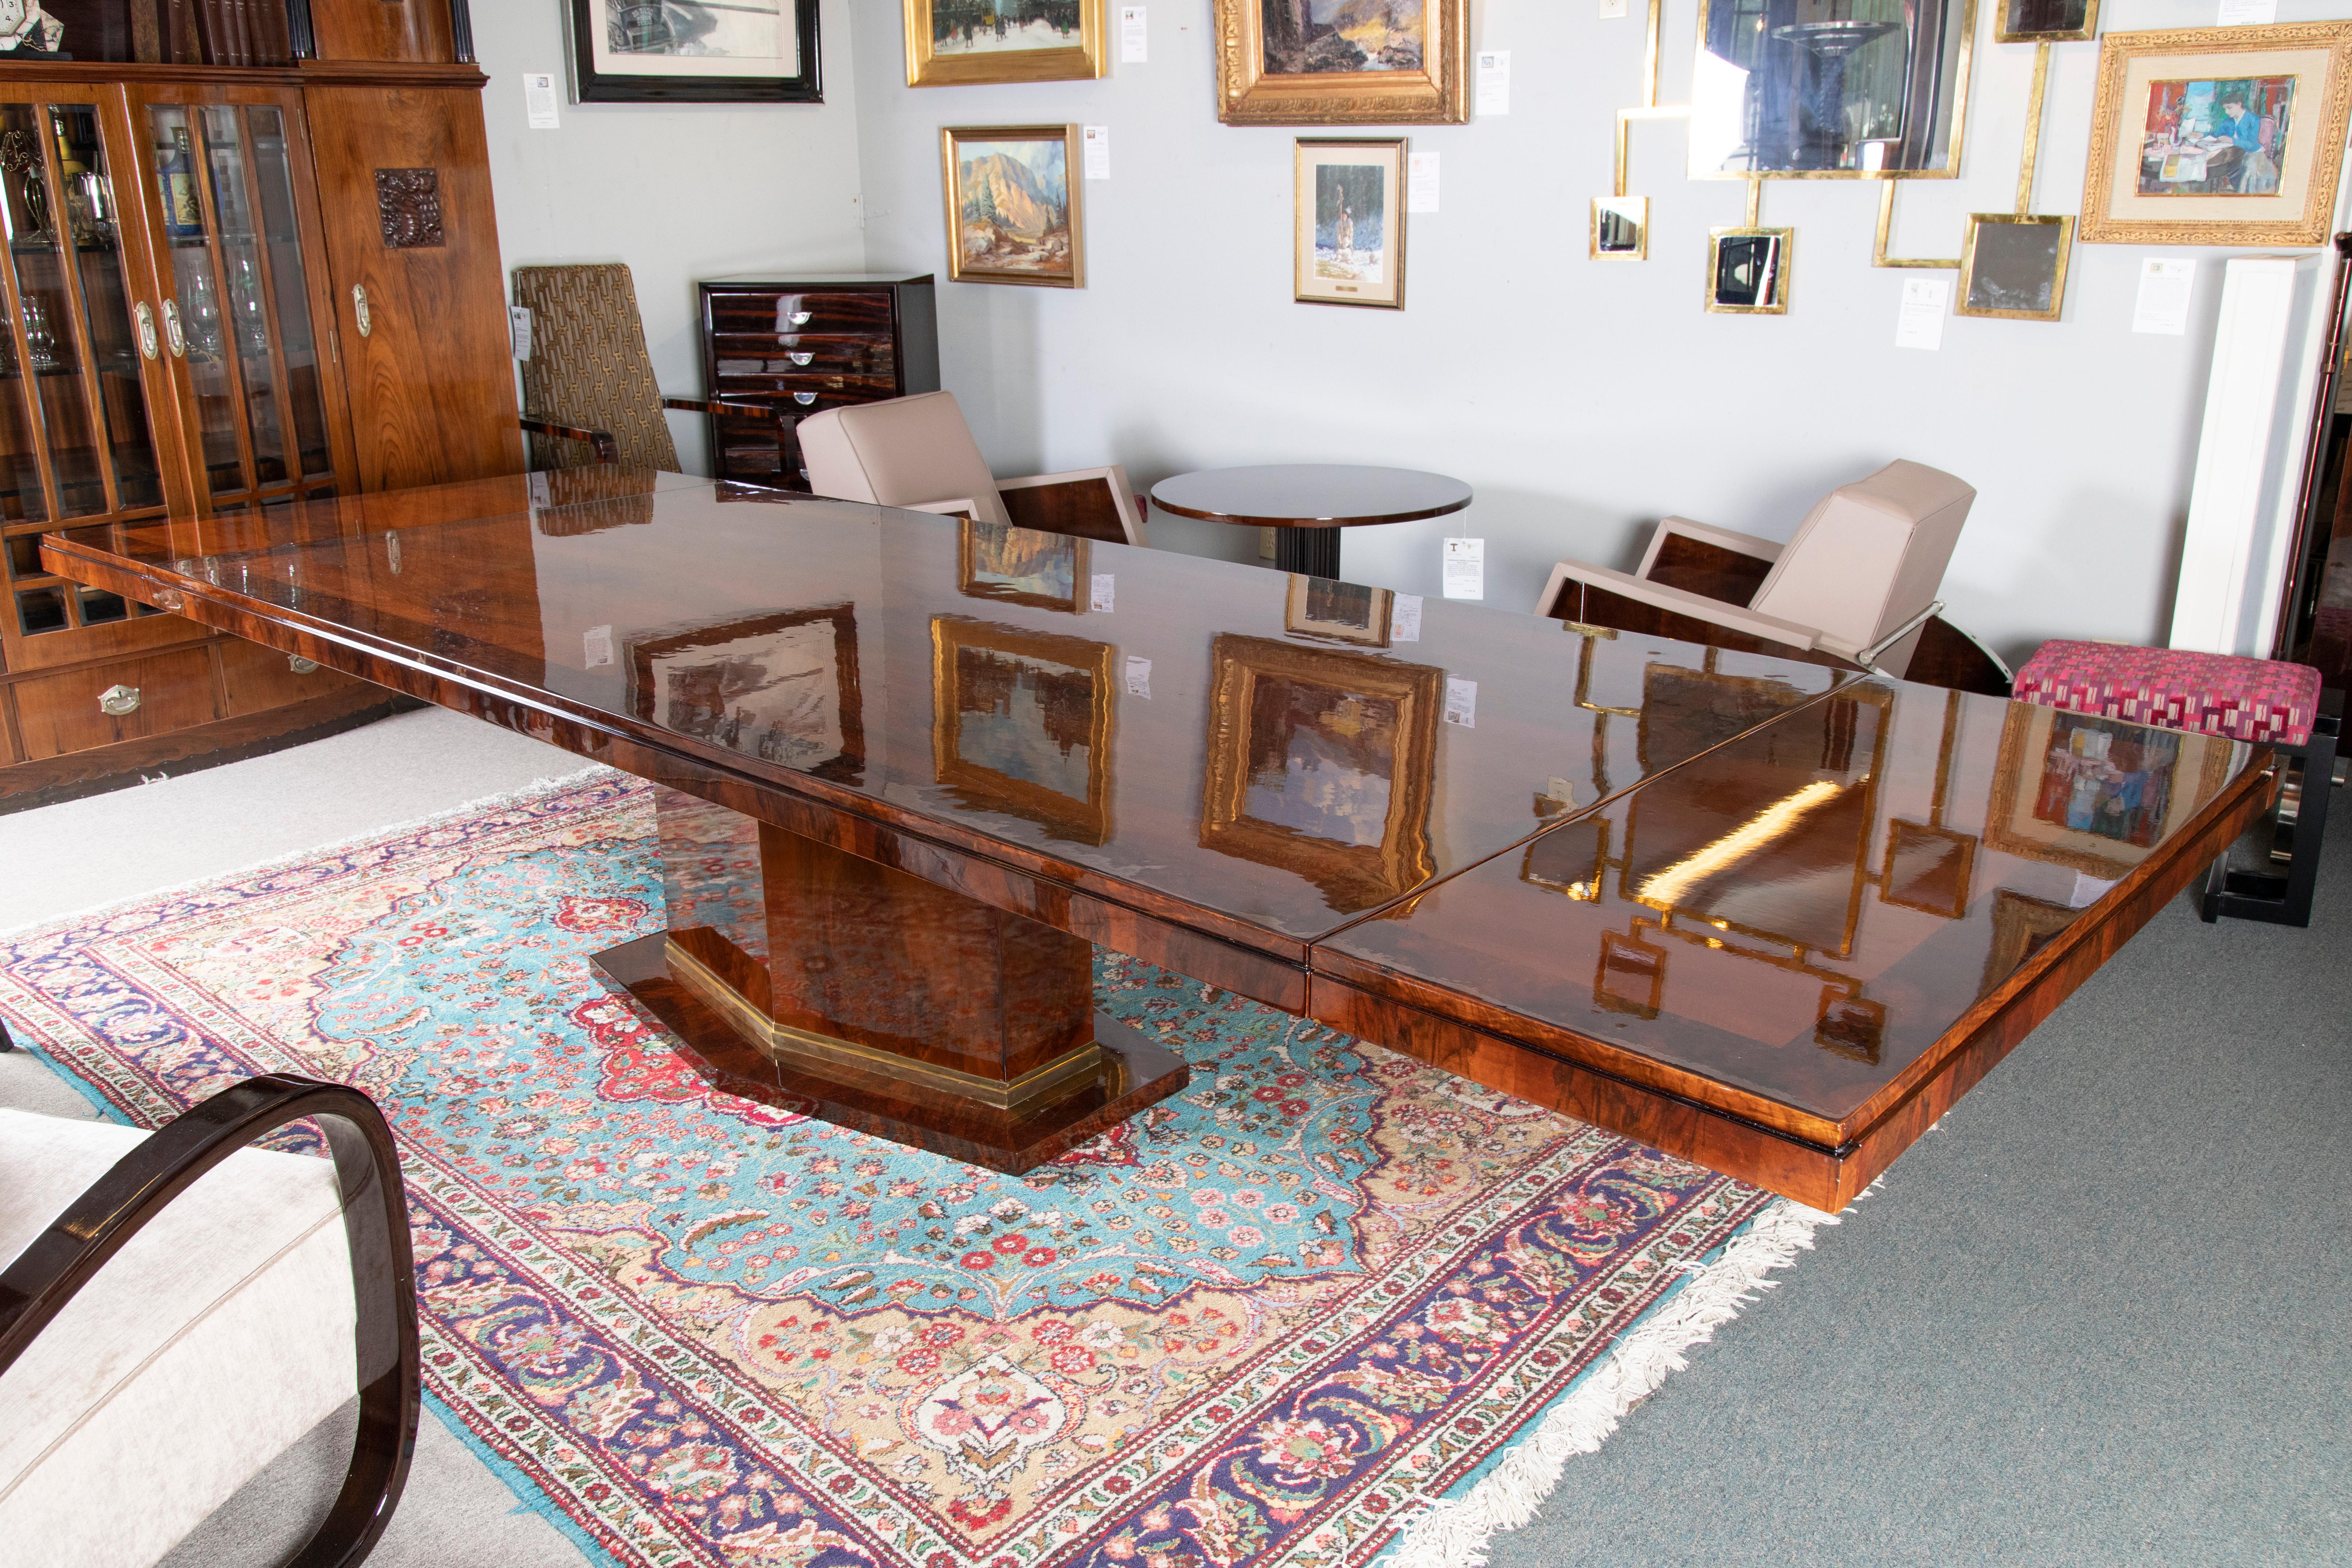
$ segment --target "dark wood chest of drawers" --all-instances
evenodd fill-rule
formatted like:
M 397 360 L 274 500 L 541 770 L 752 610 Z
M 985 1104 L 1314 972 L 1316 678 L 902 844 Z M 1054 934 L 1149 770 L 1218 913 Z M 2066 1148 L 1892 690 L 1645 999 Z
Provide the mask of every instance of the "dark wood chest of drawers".
M 874 275 L 782 278 L 767 274 L 745 274 L 699 281 L 705 384 L 713 399 L 772 405 L 788 416 L 776 423 L 747 416 L 714 415 L 710 433 L 714 478 L 804 491 L 809 489 L 793 427 L 800 416 L 940 389 L 934 288 L 932 276 Z

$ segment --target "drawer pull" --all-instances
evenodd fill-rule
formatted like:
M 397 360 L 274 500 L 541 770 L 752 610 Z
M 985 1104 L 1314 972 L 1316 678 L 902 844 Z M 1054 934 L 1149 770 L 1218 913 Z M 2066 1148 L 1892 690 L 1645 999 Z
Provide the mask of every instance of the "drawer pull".
M 319 662 L 299 655 L 289 655 L 289 666 L 291 671 L 298 675 L 306 675 L 317 671 L 320 667 Z
M 121 717 L 134 713 L 141 705 L 142 696 L 140 689 L 118 683 L 101 693 L 98 700 L 101 711 L 109 716 Z
M 151 361 L 157 359 L 159 351 L 159 340 L 153 312 L 147 303 L 142 300 L 137 303 L 134 310 L 138 339 L 143 357 Z
M 791 325 L 796 327 L 805 325 L 812 320 L 813 311 L 803 310 L 789 312 L 787 319 Z
M 793 393 L 793 396 L 797 403 L 804 406 L 813 405 L 817 399 L 820 395 L 814 392 L 801 391 Z
M 814 352 L 788 352 L 788 357 L 795 366 L 808 366 L 814 360 Z

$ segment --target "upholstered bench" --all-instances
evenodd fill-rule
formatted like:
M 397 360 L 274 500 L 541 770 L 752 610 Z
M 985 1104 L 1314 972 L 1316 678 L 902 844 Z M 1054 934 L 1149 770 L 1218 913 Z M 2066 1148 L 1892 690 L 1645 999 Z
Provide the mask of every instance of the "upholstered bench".
M 2205 732 L 2267 746 L 2284 756 L 2302 759 L 2300 777 L 2283 780 L 2278 820 L 2291 834 L 2286 876 L 2230 871 L 2224 856 L 2208 879 L 2200 911 L 2209 922 L 2223 915 L 2307 927 L 2336 751 L 2339 720 L 2318 711 L 2323 679 L 2316 668 L 2287 662 L 2199 652 L 2063 640 L 2047 642 L 2017 674 L 2012 692 L 2017 700 L 2163 728 Z

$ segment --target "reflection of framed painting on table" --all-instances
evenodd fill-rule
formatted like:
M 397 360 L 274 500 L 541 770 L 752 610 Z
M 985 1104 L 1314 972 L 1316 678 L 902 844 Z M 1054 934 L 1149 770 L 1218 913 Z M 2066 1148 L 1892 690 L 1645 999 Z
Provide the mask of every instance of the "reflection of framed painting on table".
M 1371 647 L 1390 647 L 1392 591 L 1300 574 L 1291 574 L 1286 605 L 1285 629 L 1289 635 Z
M 2072 868 L 2105 881 L 2121 879 L 2219 791 L 2230 776 L 2231 742 L 2034 705 L 2014 704 L 2004 722 L 1984 841 L 1995 850 Z
M 1470 119 L 1466 74 L 1469 0 L 1213 0 L 1220 120 L 1231 125 L 1377 125 L 1460 124 Z
M 1395 309 L 1403 308 L 1406 226 L 1404 195 L 1408 145 L 1404 138 L 1299 138 L 1295 147 L 1295 298 L 1297 301 Z
M 1050 837 L 1092 845 L 1107 843 L 1111 832 L 1109 755 L 1112 722 L 1112 647 L 1105 643 L 943 616 L 932 618 L 935 778 L 969 808 L 1007 812 L 1045 826 Z
M 996 600 L 1075 614 L 1079 612 L 1087 580 L 1088 545 L 1083 538 L 966 520 L 959 527 L 959 592 L 967 596 Z
M 1996 889 L 1993 899 L 1991 940 L 1978 996 L 1988 994 L 2081 915 L 2084 911 L 2022 895 L 2007 889 Z
M 2109 34 L 2102 38 L 2091 145 L 2077 237 L 2088 243 L 2317 246 L 2327 238 L 2352 102 L 2352 21 Z
M 1607 861 L 1610 825 L 1606 818 L 1596 815 L 1549 829 L 1530 840 L 1523 856 L 1520 880 L 1556 892 L 1576 901 L 1593 902 L 1599 900 Z
M 814 775 L 851 784 L 859 783 L 865 760 L 854 606 L 845 605 L 766 613 L 627 640 L 623 663 L 635 713 L 676 733 Z
M 1889 825 L 1880 893 L 1882 901 L 1949 919 L 1961 919 L 1967 912 L 1974 859 L 1979 842 L 1975 836 L 1898 818 Z
M 1373 655 L 1225 634 L 1213 643 L 1207 766 L 1200 843 L 1205 848 L 1294 871 L 1321 889 L 1330 909 L 1354 913 L 1402 894 L 1433 874 L 1427 821 L 1433 795 L 1437 721 L 1444 672 L 1433 667 L 1397 663 Z
M 1667 955 L 1665 950 L 1646 944 L 1638 931 L 1625 937 L 1611 931 L 1602 933 L 1595 977 L 1594 1002 L 1604 1010 L 1654 1021 L 1661 1011 Z
M 572 93 L 575 102 L 699 102 L 821 101 L 817 0 L 770 0 L 763 5 L 721 4 L 715 0 L 569 0 L 564 11 L 570 34 Z
M 1106 23 L 1107 0 L 904 0 L 908 84 L 911 87 L 1003 83 L 1099 78 L 1107 71 Z

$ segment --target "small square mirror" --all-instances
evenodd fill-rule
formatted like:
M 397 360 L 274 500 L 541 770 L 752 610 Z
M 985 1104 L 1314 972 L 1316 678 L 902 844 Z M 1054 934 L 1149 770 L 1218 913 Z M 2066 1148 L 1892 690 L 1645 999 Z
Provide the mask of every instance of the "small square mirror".
M 1612 196 L 1592 198 L 1590 257 L 1644 259 L 1647 247 L 1646 197 Z
M 1710 231 L 1706 310 L 1726 313 L 1787 313 L 1793 232 L 1787 228 L 1717 228 Z

